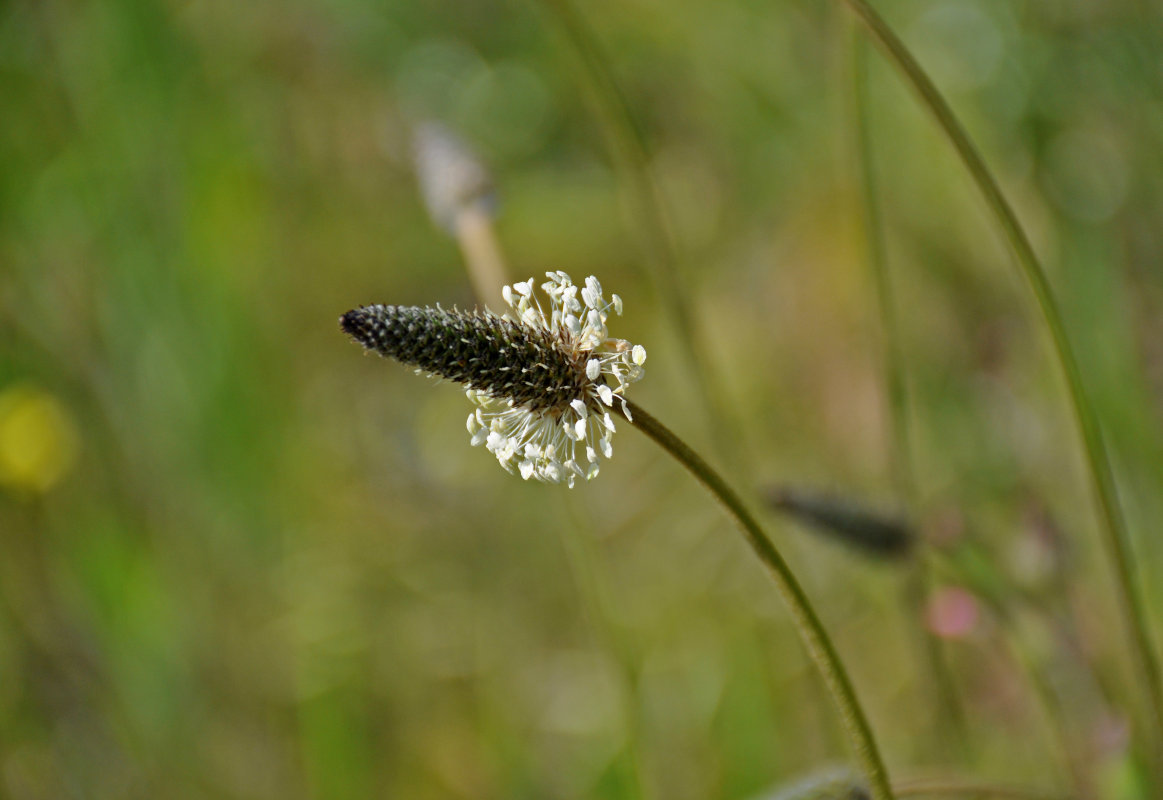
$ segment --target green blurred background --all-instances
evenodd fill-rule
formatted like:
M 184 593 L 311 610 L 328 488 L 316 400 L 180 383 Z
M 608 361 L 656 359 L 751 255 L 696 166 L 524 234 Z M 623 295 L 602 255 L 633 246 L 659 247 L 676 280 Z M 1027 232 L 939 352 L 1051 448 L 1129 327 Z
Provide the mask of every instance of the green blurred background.
M 647 376 L 632 395 L 718 464 L 724 458 L 655 273 L 645 267 L 648 240 L 580 63 L 552 5 L 534 2 L 10 0 L 0 6 L 0 794 L 16 797 L 752 798 L 847 755 L 833 712 L 766 577 L 717 505 L 645 438 L 623 429 L 600 479 L 572 490 L 519 481 L 467 442 L 463 393 L 361 355 L 337 330 L 337 315 L 365 302 L 475 304 L 457 244 L 427 218 L 410 161 L 410 125 L 435 117 L 459 132 L 493 169 L 501 204 L 497 231 L 517 280 L 551 269 L 596 276 L 627 305 L 612 332 L 648 347 Z M 1077 439 L 1044 331 L 995 226 L 938 131 L 882 60 L 869 57 L 870 127 L 905 366 L 917 486 L 909 498 L 893 488 L 894 438 L 885 396 L 884 338 L 862 220 L 853 88 L 855 21 L 840 3 L 599 0 L 582 9 L 644 134 L 702 349 L 740 440 L 730 481 L 748 493 L 777 483 L 809 486 L 913 515 L 928 543 L 929 583 L 918 597 L 909 566 L 873 562 L 765 515 L 845 656 L 895 775 L 970 774 L 1049 787 L 1068 784 L 1062 739 L 1102 798 L 1136 797 L 1126 713 L 1136 702 Z M 891 0 L 880 5 L 966 122 L 1043 254 L 1112 448 L 1154 623 L 1159 628 L 1163 453 L 1163 14 L 1156 3 L 1018 0 Z M 964 726 L 943 707 L 920 641 L 925 619 L 943 631 L 941 653 Z M 1030 681 L 1030 664 L 1051 683 L 1066 719 L 1052 725 Z M 951 630 L 936 619 L 951 602 L 969 615 Z

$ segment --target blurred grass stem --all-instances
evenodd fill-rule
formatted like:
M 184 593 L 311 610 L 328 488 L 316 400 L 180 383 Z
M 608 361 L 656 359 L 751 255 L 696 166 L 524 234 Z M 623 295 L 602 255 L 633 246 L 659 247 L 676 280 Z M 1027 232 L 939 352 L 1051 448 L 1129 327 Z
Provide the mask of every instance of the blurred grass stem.
M 1028 635 L 1024 637 L 1018 603 L 1040 624 L 1053 625 L 1046 619 L 1042 608 L 1030 599 L 1019 594 L 1015 603 L 1012 586 L 1008 586 L 1002 574 L 986 559 L 979 560 L 977 568 L 968 567 L 965 559 L 935 550 L 938 555 L 945 555 L 943 566 L 951 572 L 953 580 L 970 588 L 992 615 L 1001 634 L 1000 639 L 1009 656 L 1028 681 L 1045 717 L 1045 724 L 1055 740 L 1058 762 L 1057 770 L 1047 770 L 1071 781 L 1077 797 L 1091 797 L 1097 794 L 1088 767 L 1093 766 L 1093 759 L 1089 758 L 1085 747 L 1071 731 L 1068 702 L 1056 687 L 1054 679 L 1057 668 L 1046 653 L 1047 648 L 1035 646 Z
M 421 194 L 433 223 L 455 238 L 462 253 L 470 279 L 479 302 L 485 304 L 496 299 L 507 282 L 504 260 L 494 232 L 493 222 L 497 205 L 494 184 L 491 174 L 476 151 L 453 130 L 439 121 L 429 120 L 416 124 L 413 133 L 412 157 Z
M 864 220 L 868 266 L 873 277 L 883 346 L 882 361 L 893 445 L 890 457 L 892 479 L 898 495 L 913 516 L 917 511 L 917 488 L 912 451 L 912 434 L 908 416 L 904 360 L 895 308 L 895 295 L 889 270 L 871 136 L 871 116 L 868 94 L 868 49 L 866 39 L 857 32 L 852 47 L 852 94 L 855 122 L 855 146 L 859 171 L 860 197 Z M 924 608 L 932 583 L 928 554 L 922 541 L 912 554 L 901 601 L 916 649 L 927 673 L 935 700 L 933 718 L 938 740 L 944 739 L 947 748 L 965 751 L 969 744 L 968 725 L 957 691 L 955 682 L 939 638 L 923 625 Z
M 453 232 L 462 253 L 474 292 L 481 303 L 486 303 L 498 297 L 507 280 L 505 263 L 495 235 L 491 214 L 479 205 L 471 205 L 460 211 L 454 220 Z
M 630 800 L 644 800 L 645 795 L 640 742 L 640 722 L 637 712 L 638 678 L 630 648 L 619 636 L 610 610 L 613 606 L 595 568 L 597 557 L 590 542 L 581 530 L 583 526 L 576 518 L 562 537 L 568 561 L 573 572 L 578 593 L 600 642 L 617 664 L 622 682 L 619 693 L 626 724 L 626 745 L 620 759 L 621 781 Z M 450 226 L 460 248 L 478 303 L 486 305 L 500 295 L 502 287 L 509 283 L 505 260 L 495 232 L 493 215 L 484 203 L 472 202 L 457 209 Z M 589 509 L 573 503 L 571 507 L 575 515 L 589 515 Z M 592 519 L 588 519 L 584 527 L 592 527 Z
M 812 660 L 820 671 L 827 689 L 837 708 L 846 733 L 875 800 L 892 800 L 893 795 L 887 772 L 869 723 L 842 662 L 813 607 L 790 568 L 739 497 L 705 461 L 659 421 L 627 399 L 628 416 L 616 402 L 615 409 L 626 419 L 669 453 L 709 489 L 735 519 L 753 550 L 772 575 L 782 598 L 790 610 L 794 624 Z
M 684 285 L 659 188 L 652 174 L 646 136 L 637 122 L 628 99 L 623 92 L 595 36 L 570 0 L 539 0 L 558 20 L 582 67 L 581 73 L 600 117 L 617 168 L 629 186 L 635 214 L 643 229 L 642 241 L 654 281 L 688 362 L 697 394 L 717 447 L 730 464 L 744 456 L 740 434 L 732 422 L 734 414 L 719 391 L 712 388 L 714 377 Z
M 869 263 L 875 284 L 884 345 L 883 359 L 893 438 L 892 473 L 898 491 L 915 513 L 917 493 L 916 472 L 912 456 L 903 353 L 895 307 L 895 299 L 884 240 L 871 135 L 871 113 L 868 95 L 868 40 L 857 31 L 852 51 L 855 136 Z M 1016 664 L 1023 670 L 1043 710 L 1059 750 L 1063 774 L 1069 774 L 1080 797 L 1092 794 L 1084 767 L 1088 760 L 1070 737 L 1066 710 L 1050 683 L 1045 666 L 1019 634 L 1009 607 L 979 585 L 974 588 L 994 612 Z M 951 726 L 937 725 L 937 735 L 947 735 L 951 728 L 963 750 L 969 745 L 968 724 L 939 638 L 919 624 L 911 626 L 919 649 L 927 661 L 937 700 L 937 721 L 950 720 Z M 919 547 L 912 560 L 904 602 L 910 618 L 920 621 L 933 578 L 932 554 Z M 959 579 L 975 583 L 972 575 L 958 574 Z
M 1163 789 L 1163 694 L 1158 661 L 1152 645 L 1138 579 L 1133 565 L 1129 532 L 1118 500 L 1112 469 L 1097 416 L 1086 392 L 1078 363 L 1069 340 L 1060 311 L 1044 271 L 1025 232 L 982 157 L 939 91 L 892 29 L 865 0 L 844 0 L 866 27 L 877 44 L 919 96 L 921 104 L 931 113 L 978 187 L 1013 250 L 1019 266 L 1036 299 L 1043 322 L 1050 335 L 1056 357 L 1065 376 L 1070 404 L 1084 446 L 1085 458 L 1097 498 L 1102 521 L 1102 541 L 1112 563 L 1118 603 L 1127 628 L 1131 652 L 1148 706 L 1151 768 L 1156 790 Z

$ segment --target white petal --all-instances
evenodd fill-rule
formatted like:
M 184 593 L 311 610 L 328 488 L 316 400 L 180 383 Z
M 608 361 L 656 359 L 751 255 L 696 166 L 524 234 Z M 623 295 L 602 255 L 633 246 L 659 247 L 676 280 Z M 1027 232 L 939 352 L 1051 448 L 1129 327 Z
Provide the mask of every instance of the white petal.
M 611 432 L 615 431 L 614 423 L 610 414 L 607 411 L 603 416 L 603 422 L 608 430 Z
M 600 300 L 600 296 L 595 294 L 589 287 L 587 282 L 587 286 L 582 291 L 582 298 L 586 306 L 592 309 L 597 308 L 598 304 Z
M 585 438 L 587 423 L 586 419 L 579 419 L 575 424 L 574 428 L 577 440 L 580 441 Z
M 635 345 L 632 350 L 632 357 L 635 364 L 641 366 L 645 363 L 647 356 L 645 348 L 641 345 Z
M 620 398 L 622 402 L 622 410 L 628 421 L 633 422 L 632 414 L 628 405 L 624 398 Z
M 612 301 L 615 312 L 617 315 L 621 316 L 623 312 L 623 302 L 621 297 L 617 294 L 612 294 Z
M 607 436 L 601 439 L 600 444 L 604 457 L 608 459 L 612 457 L 612 445 L 610 436 Z
M 475 413 L 470 413 L 467 419 L 466 424 L 467 431 L 472 435 L 475 435 L 481 428 L 480 424 Z
M 608 406 L 613 406 L 613 393 L 609 386 L 602 384 L 597 387 L 598 394 L 603 402 Z
M 528 297 L 532 294 L 533 288 L 533 279 L 531 278 L 527 281 L 519 282 L 513 285 L 513 289 L 523 296 Z
M 505 285 L 502 290 L 502 294 L 505 301 L 508 305 L 513 306 L 514 304 L 514 296 L 512 287 L 508 285 Z
M 596 380 L 601 372 L 601 363 L 596 359 L 591 359 L 587 361 L 586 370 L 586 375 L 589 380 Z
M 592 447 L 587 445 L 586 450 L 587 461 L 591 463 L 595 462 L 598 457 L 596 451 Z
M 485 428 L 479 428 L 472 436 L 470 440 L 471 446 L 478 446 L 486 441 L 486 440 L 490 434 Z
M 600 465 L 595 461 L 588 466 L 586 474 L 586 479 L 591 480 L 599 474 Z
M 570 404 L 580 418 L 584 419 L 588 416 L 588 411 L 583 401 L 579 399 L 573 399 Z
M 527 480 L 532 476 L 534 469 L 533 462 L 524 459 L 519 465 L 520 472 L 523 479 Z
M 596 277 L 591 275 L 586 278 L 585 283 L 585 287 L 593 294 L 599 297 L 602 295 L 602 288 L 600 283 Z

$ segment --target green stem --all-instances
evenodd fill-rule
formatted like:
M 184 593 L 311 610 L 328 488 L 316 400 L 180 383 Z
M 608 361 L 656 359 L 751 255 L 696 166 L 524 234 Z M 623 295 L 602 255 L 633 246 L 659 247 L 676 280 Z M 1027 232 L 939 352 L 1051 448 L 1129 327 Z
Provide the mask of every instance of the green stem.
M 877 305 L 882 330 L 885 383 L 891 417 L 892 432 L 895 445 L 891 458 L 894 482 L 899 495 L 912 501 L 915 494 L 914 468 L 912 459 L 911 432 L 908 419 L 903 357 L 895 311 L 894 292 L 888 268 L 883 223 L 877 198 L 877 178 L 872 151 L 867 76 L 867 50 L 863 37 L 857 37 L 853 53 L 853 96 L 855 123 L 855 140 L 860 176 L 859 184 L 869 267 L 875 284 Z
M 737 429 L 729 423 L 734 418 L 721 393 L 712 389 L 713 375 L 684 286 L 660 191 L 652 175 L 647 139 L 596 37 L 581 14 L 570 0 L 539 0 L 556 17 L 581 66 L 581 76 L 590 94 L 618 170 L 630 190 L 635 216 L 642 226 L 641 239 L 655 285 L 669 314 L 681 346 L 692 368 L 690 372 L 701 404 L 721 454 L 732 462 L 742 457 L 743 451 Z
M 1090 762 L 1083 748 L 1077 745 L 1068 725 L 1068 710 L 1051 680 L 1054 665 L 1022 636 L 1018 616 L 1019 610 L 1023 609 L 1040 623 L 1048 625 L 1042 609 L 1027 598 L 1020 596 L 1015 604 L 1012 597 L 1002 595 L 994 588 L 1004 584 L 1004 578 L 991 572 L 984 575 L 977 569 L 965 569 L 963 561 L 950 554 L 945 564 L 958 581 L 970 588 L 992 614 L 1002 634 L 1001 640 L 1019 669 L 1024 671 L 1045 716 L 1045 722 L 1055 738 L 1061 762 L 1056 770 L 1046 770 L 1047 774 L 1068 775 L 1078 797 L 1089 797 L 1095 794 L 1086 768 Z
M 1057 304 L 1044 271 L 1022 226 L 972 141 L 936 87 L 899 38 L 866 0 L 843 0 L 862 21 L 878 45 L 919 96 L 923 106 L 932 114 L 977 186 L 1015 253 L 1017 264 L 1034 295 L 1053 344 L 1054 353 L 1066 379 L 1069 401 L 1082 442 L 1102 521 L 1102 540 L 1114 570 L 1117 601 L 1126 625 L 1130 648 L 1148 705 L 1152 770 L 1158 787 L 1163 786 L 1163 689 L 1158 662 L 1152 644 L 1137 576 L 1133 568 L 1129 533 L 1118 499 L 1111 466 L 1097 416 L 1085 390 L 1080 371 Z
M 626 401 L 626 414 L 615 404 L 623 416 L 676 459 L 715 495 L 737 522 L 753 550 L 770 572 L 782 597 L 789 609 L 798 632 L 811 658 L 817 667 L 836 706 L 851 744 L 856 753 L 875 800 L 894 800 L 886 770 L 870 726 L 845 669 L 819 618 L 790 568 L 738 496 L 705 461 L 659 421 L 632 402 Z
M 868 49 L 865 37 L 856 36 L 852 50 L 852 92 L 856 151 L 860 175 L 860 192 L 867 246 L 867 262 L 873 277 L 882 333 L 884 382 L 889 407 L 892 438 L 891 469 L 896 490 L 912 514 L 916 512 L 917 487 L 912 452 L 912 439 L 908 413 L 903 353 L 883 232 L 884 228 L 877 199 L 877 178 L 872 148 L 867 78 Z M 941 641 L 923 625 L 924 606 L 931 584 L 931 568 L 927 552 L 919 548 L 910 560 L 902 604 L 908 619 L 913 621 L 909 628 L 932 685 L 931 690 L 935 698 L 934 713 L 938 741 L 944 739 L 947 747 L 965 753 L 969 744 L 968 725 L 957 691 L 955 679 L 945 658 Z

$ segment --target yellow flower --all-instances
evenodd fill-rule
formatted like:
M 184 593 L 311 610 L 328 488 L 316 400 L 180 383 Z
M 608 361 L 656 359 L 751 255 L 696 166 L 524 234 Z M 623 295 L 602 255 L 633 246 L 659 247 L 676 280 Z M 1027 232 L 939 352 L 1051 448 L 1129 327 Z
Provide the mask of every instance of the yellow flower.
M 73 464 L 76 458 L 78 441 L 77 431 L 69 414 L 53 395 L 35 386 L 25 384 L 11 386 L 0 392 L 0 484 L 15 490 L 43 493 L 57 483 Z

